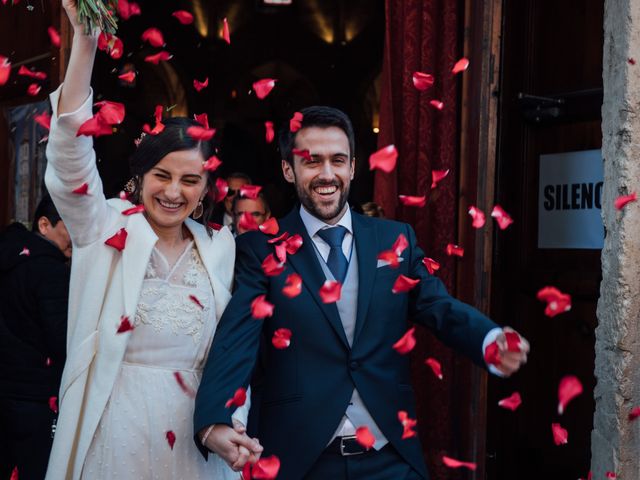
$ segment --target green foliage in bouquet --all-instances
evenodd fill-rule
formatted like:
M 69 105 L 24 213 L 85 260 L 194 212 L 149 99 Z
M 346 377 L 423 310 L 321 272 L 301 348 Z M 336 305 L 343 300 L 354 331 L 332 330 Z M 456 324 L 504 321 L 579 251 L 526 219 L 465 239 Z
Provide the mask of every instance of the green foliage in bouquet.
M 117 29 L 117 20 L 116 11 L 119 0 L 77 0 L 78 21 L 84 25 L 86 34 L 93 32 L 97 29 L 105 33 L 111 34 L 115 34 Z

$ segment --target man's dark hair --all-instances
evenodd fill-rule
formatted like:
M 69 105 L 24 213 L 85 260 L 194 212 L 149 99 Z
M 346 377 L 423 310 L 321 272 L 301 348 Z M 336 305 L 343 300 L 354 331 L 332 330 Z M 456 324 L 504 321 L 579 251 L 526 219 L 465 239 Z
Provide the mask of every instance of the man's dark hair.
M 265 196 L 261 190 L 257 196 L 256 200 L 260 201 L 262 204 L 266 215 L 270 215 L 271 211 L 269 205 Z M 242 196 L 238 194 L 234 198 L 232 204 L 232 213 L 235 217 L 235 211 L 236 207 L 239 202 L 247 199 L 251 200 L 251 198 Z
M 344 132 L 348 139 L 350 152 L 350 160 L 352 160 L 355 154 L 355 142 L 353 128 L 352 124 L 348 116 L 342 111 L 332 107 L 324 106 L 312 106 L 301 110 L 300 113 L 304 116 L 301 124 L 301 128 L 316 127 L 324 128 L 333 127 L 338 127 Z M 288 123 L 281 129 L 279 137 L 279 146 L 281 158 L 293 165 L 293 158 L 292 151 L 294 147 L 296 134 L 291 132 Z
M 34 232 L 39 233 L 38 222 L 41 217 L 46 217 L 54 228 L 61 218 L 51 198 L 46 192 L 38 204 L 35 211 L 31 229 Z
M 234 172 L 228 175 L 227 174 L 226 180 L 233 179 L 240 179 L 245 181 L 249 184 L 252 184 L 252 180 L 250 176 L 245 173 L 241 172 Z

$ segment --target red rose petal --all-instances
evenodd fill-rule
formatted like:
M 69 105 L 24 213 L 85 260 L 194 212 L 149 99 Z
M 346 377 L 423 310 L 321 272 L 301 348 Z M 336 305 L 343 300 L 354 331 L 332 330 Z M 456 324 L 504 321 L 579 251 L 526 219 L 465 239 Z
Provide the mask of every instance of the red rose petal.
M 46 366 L 49 367 L 52 365 L 52 361 L 50 357 L 47 357 L 45 363 Z
M 187 128 L 186 133 L 195 140 L 202 141 L 208 141 L 212 139 L 216 132 L 216 129 L 208 129 L 203 127 L 197 126 L 191 126 Z
M 195 398 L 196 394 L 196 393 L 192 388 L 188 386 L 182 376 L 181 372 L 176 371 L 175 373 L 174 371 L 174 376 L 179 386 L 187 396 L 192 397 L 190 398 Z
M 397 415 L 399 420 L 403 427 L 403 434 L 401 438 L 402 440 L 416 436 L 417 432 L 413 429 L 417 424 L 417 419 L 411 419 L 406 411 L 400 410 Z
M 397 253 L 392 250 L 387 250 L 378 254 L 377 259 L 385 262 L 392 268 L 397 268 L 400 264 Z
M 0 86 L 6 84 L 10 76 L 11 68 L 11 64 L 8 58 L 4 56 L 0 55 Z
M 273 122 L 269 121 L 265 121 L 264 126 L 265 124 L 265 137 L 266 143 L 271 143 L 274 139 L 275 135 L 274 130 L 274 126 Z
M 567 375 L 561 379 L 558 389 L 558 414 L 562 415 L 568 403 L 583 392 L 583 387 L 579 379 L 575 376 L 571 375 Z
M 132 16 L 141 14 L 141 10 L 138 4 L 133 2 L 129 2 L 128 0 L 119 0 L 117 3 L 117 9 L 119 17 L 123 20 L 128 20 Z
M 273 346 L 277 349 L 284 349 L 290 346 L 292 333 L 290 329 L 284 328 L 278 328 L 274 333 L 272 338 L 272 342 Z
M 119 79 L 127 83 L 133 83 L 136 77 L 136 74 L 134 70 L 129 71 L 117 76 Z
M 458 468 L 463 467 L 473 471 L 475 471 L 477 467 L 476 463 L 470 462 L 466 462 L 460 461 L 451 457 L 443 456 L 442 458 L 443 462 L 447 467 L 454 468 Z
M 443 379 L 443 376 L 440 362 L 439 362 L 435 359 L 430 357 L 425 360 L 425 364 L 429 366 L 433 372 L 436 377 L 441 380 Z
M 51 396 L 48 401 L 49 408 L 55 413 L 58 413 L 57 398 L 57 396 Z
M 246 401 L 247 397 L 246 393 L 246 389 L 241 387 L 237 389 L 234 393 L 232 398 L 231 398 L 225 403 L 225 407 L 228 408 L 232 406 L 240 407 L 244 405 Z
M 203 309 L 205 308 L 204 306 L 195 295 L 191 294 L 190 293 L 189 298 L 193 303 L 195 303 L 199 308 Z
M 469 65 L 469 61 L 468 59 L 463 57 L 459 60 L 456 63 L 452 69 L 452 73 L 455 74 L 465 71 L 468 67 Z
M 135 328 L 134 327 L 127 316 L 121 316 L 121 320 L 116 332 L 118 334 L 133 330 Z
M 82 195 L 88 195 L 88 183 L 84 182 L 86 183 L 84 183 L 72 191 L 73 194 Z
M 284 270 L 284 262 L 279 262 L 276 258 L 272 252 L 264 259 L 261 265 L 263 271 L 266 276 L 276 276 L 281 274 Z
M 93 105 L 100 108 L 97 114 L 101 117 L 104 122 L 110 125 L 114 125 L 119 124 L 124 120 L 125 116 L 125 108 L 124 104 L 116 102 L 106 101 L 102 101 Z
M 36 83 L 33 83 L 28 86 L 27 91 L 26 93 L 30 96 L 37 96 L 41 90 L 41 86 Z
M 40 80 L 44 80 L 47 78 L 47 74 L 43 72 L 31 70 L 26 67 L 27 66 L 21 65 L 18 71 L 18 75 L 25 76 L 35 79 Z
M 509 410 L 514 411 L 521 405 L 522 401 L 519 392 L 514 392 L 512 395 L 499 401 L 498 404 L 501 407 Z
M 219 224 L 215 222 L 208 222 L 207 226 L 216 231 L 218 231 L 222 229 L 223 225 Z
M 172 16 L 176 18 L 181 24 L 186 25 L 193 23 L 194 18 L 192 14 L 189 12 L 185 10 L 179 10 L 172 13 Z
M 423 91 L 429 88 L 433 85 L 435 80 L 433 75 L 417 71 L 413 73 L 412 79 L 414 87 L 418 90 Z
M 433 275 L 435 271 L 439 270 L 440 268 L 440 264 L 436 261 L 431 258 L 427 257 L 426 257 L 422 260 L 423 266 L 424 264 L 430 274 Z
M 321 299 L 323 303 L 333 303 L 338 301 L 341 297 L 341 290 L 342 286 L 340 282 L 336 281 L 327 280 L 320 289 L 319 294 Z
M 628 58 L 628 62 L 630 65 L 634 65 L 636 64 L 636 60 L 634 58 L 630 57 Z
M 98 38 L 98 49 L 104 51 L 110 55 L 112 59 L 118 59 L 122 57 L 124 48 L 122 40 L 113 34 L 109 34 L 101 32 Z
M 356 429 L 356 438 L 357 442 L 367 450 L 371 449 L 374 445 L 376 440 L 374 436 L 370 431 L 367 426 L 361 426 Z
M 486 219 L 484 212 L 474 206 L 471 206 L 468 211 L 468 213 L 472 218 L 472 226 L 477 229 L 481 228 L 485 225 Z
M 392 144 L 383 148 L 372 154 L 369 158 L 370 170 L 378 169 L 386 173 L 390 173 L 395 168 L 398 155 L 397 148 Z
M 238 227 L 246 231 L 258 230 L 259 226 L 256 220 L 250 212 L 247 211 L 242 214 L 238 223 Z
M 77 131 L 76 136 L 82 136 L 80 135 L 98 137 L 100 136 L 113 134 L 113 127 L 105 122 L 102 117 L 98 114 L 96 114 L 81 125 Z
M 303 119 L 303 114 L 299 112 L 295 112 L 289 123 L 290 127 L 290 131 L 293 133 L 297 132 L 301 127 L 301 126 Z
M 442 110 L 444 107 L 444 103 L 438 100 L 431 100 L 429 103 L 432 107 L 438 110 Z
M 47 30 L 50 40 L 53 46 L 58 47 L 60 47 L 61 42 L 60 41 L 60 35 L 58 31 L 52 26 L 49 26 Z
M 125 247 L 127 236 L 127 232 L 125 228 L 121 228 L 118 232 L 104 242 L 107 245 L 114 248 L 119 251 L 122 251 Z
M 258 198 L 258 195 L 262 188 L 261 186 L 255 185 L 246 184 L 240 187 L 239 192 L 241 197 L 247 198 L 255 200 Z
M 491 215 L 498 223 L 500 230 L 504 230 L 513 223 L 513 219 L 509 215 L 501 206 L 495 205 L 492 210 Z
M 209 129 L 209 126 L 208 115 L 205 111 L 205 113 L 198 114 L 194 114 L 194 118 L 196 122 L 200 123 L 204 128 Z
M 156 28 L 149 28 L 142 33 L 141 38 L 143 41 L 147 42 L 154 47 L 161 47 L 165 45 L 165 43 L 162 32 Z
M 294 255 L 299 249 L 303 244 L 303 239 L 298 233 L 286 239 L 285 243 L 286 247 L 286 252 L 290 255 Z
M 415 207 L 424 207 L 426 203 L 426 196 L 415 196 L 399 195 L 398 197 L 401 203 L 406 206 Z
M 500 349 L 498 344 L 494 341 L 486 347 L 484 354 L 484 362 L 488 365 L 500 366 L 502 362 L 500 354 Z
M 19 473 L 18 468 L 19 467 L 15 466 L 12 471 L 11 476 L 9 480 L 19 480 Z M 6 2 L 6 0 L 3 0 L 3 2 Z
M 412 279 L 401 274 L 397 278 L 392 288 L 392 293 L 396 294 L 400 293 L 404 293 L 409 291 L 415 287 L 420 281 L 419 279 Z
M 227 19 L 226 16 L 223 20 L 222 37 L 225 42 L 230 45 L 231 42 L 229 28 Z
M 610 471 L 607 471 L 605 474 L 606 478 L 611 479 L 613 479 L 617 478 L 615 473 Z
M 221 178 L 217 178 L 215 184 L 216 188 L 216 192 L 214 200 L 216 204 L 222 201 L 226 198 L 229 189 L 228 184 L 225 180 Z
M 571 297 L 569 294 L 565 294 L 556 288 L 551 286 L 547 286 L 537 291 L 537 297 L 538 299 L 547 303 L 545 310 L 545 315 L 552 317 L 570 310 L 571 308 Z
M 640 407 L 633 407 L 628 416 L 629 421 L 633 421 L 639 417 L 640 417 Z
M 292 154 L 295 155 L 299 156 L 303 158 L 308 161 L 312 161 L 312 157 L 308 149 L 301 149 L 293 148 L 292 150 Z
M 253 83 L 253 89 L 257 97 L 261 100 L 265 98 L 271 91 L 275 86 L 277 79 L 265 78 L 257 81 Z
M 18 255 L 21 256 L 30 256 L 30 250 L 25 246 Z
M 507 350 L 511 352 L 522 352 L 522 344 L 520 335 L 516 332 L 504 332 L 507 344 Z
M 275 252 L 276 256 L 279 260 L 279 261 L 283 263 L 286 262 L 287 254 L 287 245 L 286 241 L 279 243 L 275 247 Z
M 167 441 L 172 451 L 176 440 L 176 437 L 173 431 L 170 430 L 166 432 L 166 437 Z
M 448 170 L 433 170 L 432 173 L 432 182 L 431 189 L 432 189 L 436 188 L 437 184 L 448 175 L 450 170 L 446 169 Z
M 637 196 L 636 192 L 633 192 L 632 194 L 620 196 L 615 200 L 614 205 L 617 210 L 621 210 L 623 208 L 629 203 L 637 201 Z
M 301 293 L 302 285 L 302 278 L 298 273 L 294 273 L 287 276 L 284 286 L 282 290 L 283 294 L 289 298 L 293 298 L 297 296 Z
M 279 236 L 268 240 L 268 243 L 271 244 L 277 243 L 281 241 L 285 241 L 288 237 L 289 239 L 289 234 L 288 232 L 284 232 Z
M 166 61 L 171 60 L 172 56 L 169 52 L 165 51 L 164 51 L 159 52 L 159 53 L 145 57 L 144 61 L 151 63 L 155 65 L 158 65 L 160 61 Z
M 553 439 L 556 446 L 562 445 L 568 443 L 568 434 L 567 430 L 562 427 L 559 423 L 552 423 L 552 429 Z
M 404 355 L 410 352 L 414 348 L 416 344 L 416 340 L 414 335 L 415 327 L 412 327 L 396 342 L 393 344 L 393 348 L 400 354 Z
M 214 155 L 207 159 L 203 165 L 203 167 L 206 171 L 213 172 L 217 170 L 222 164 L 223 162 L 219 160 L 220 159 L 216 156 Z
M 396 255 L 400 256 L 405 249 L 409 246 L 409 242 L 404 234 L 399 234 L 399 235 L 395 241 L 391 249 L 393 251 L 397 254 Z
M 251 470 L 252 479 L 259 480 L 271 480 L 276 479 L 280 468 L 280 461 L 278 457 L 274 455 L 270 456 L 271 457 L 260 458 L 252 468 Z
M 266 295 L 260 295 L 253 300 L 251 304 L 251 312 L 253 317 L 257 319 L 261 319 L 273 316 L 274 305 L 266 300 Z
M 450 256 L 454 256 L 463 257 L 464 255 L 464 248 L 461 247 L 457 245 L 451 243 L 447 245 L 446 250 L 446 254 Z
M 193 80 L 193 84 L 195 89 L 199 92 L 205 88 L 208 87 L 209 81 L 209 80 L 208 76 L 205 80 L 201 82 L 196 79 Z
M 259 225 L 259 230 L 268 235 L 276 235 L 279 230 L 279 226 L 277 221 L 275 217 L 271 217 L 266 220 L 263 224 Z

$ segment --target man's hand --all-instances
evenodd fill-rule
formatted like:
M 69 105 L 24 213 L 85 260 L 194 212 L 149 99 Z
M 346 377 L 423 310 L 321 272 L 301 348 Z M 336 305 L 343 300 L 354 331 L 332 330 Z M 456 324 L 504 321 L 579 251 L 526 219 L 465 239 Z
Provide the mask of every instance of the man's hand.
M 506 335 L 507 333 L 516 334 L 518 333 L 509 327 L 504 327 L 502 332 L 498 336 L 496 340 L 499 350 L 500 364 L 495 367 L 503 374 L 508 377 L 519 370 L 521 366 L 527 362 L 527 355 L 530 350 L 530 346 L 527 340 L 518 334 L 520 340 L 518 348 L 509 348 Z
M 238 422 L 234 422 L 235 429 L 223 424 L 215 425 L 205 441 L 205 447 L 219 455 L 235 471 L 241 471 L 247 461 L 254 463 L 258 460 L 263 450 L 263 448 L 256 439 L 252 439 L 245 434 L 245 427 Z

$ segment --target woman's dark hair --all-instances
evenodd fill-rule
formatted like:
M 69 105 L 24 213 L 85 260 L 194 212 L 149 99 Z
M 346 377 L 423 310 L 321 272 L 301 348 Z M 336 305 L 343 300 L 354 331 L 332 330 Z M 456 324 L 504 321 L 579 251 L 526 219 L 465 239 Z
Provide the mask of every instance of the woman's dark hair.
M 156 135 L 147 134 L 142 138 L 130 160 L 130 169 L 133 176 L 134 188 L 131 197 L 133 203 L 140 203 L 140 188 L 142 177 L 167 155 L 173 152 L 198 149 L 205 161 L 214 153 L 214 146 L 212 141 L 199 141 L 187 134 L 187 129 L 192 126 L 203 126 L 196 121 L 185 117 L 175 117 L 162 120 L 165 127 L 162 132 Z M 207 182 L 208 191 L 203 200 L 203 214 L 201 219 L 210 237 L 214 233 L 209 224 L 215 206 L 214 201 L 217 193 L 216 182 L 217 175 L 208 171 Z
M 310 106 L 299 111 L 304 116 L 301 124 L 301 128 L 316 127 L 324 128 L 333 127 L 338 127 L 344 132 L 348 139 L 350 151 L 351 161 L 355 153 L 355 141 L 353 127 L 349 118 L 345 113 L 338 109 L 326 106 Z M 279 146 L 281 158 L 293 165 L 293 158 L 292 151 L 294 147 L 296 134 L 290 131 L 288 122 L 281 130 L 279 136 Z
M 48 193 L 45 193 L 40 201 L 37 206 L 34 214 L 34 218 L 32 224 L 32 232 L 39 232 L 38 222 L 41 217 L 46 217 L 49 221 L 52 226 L 55 227 L 57 223 L 61 220 L 61 218 L 51 198 Z

